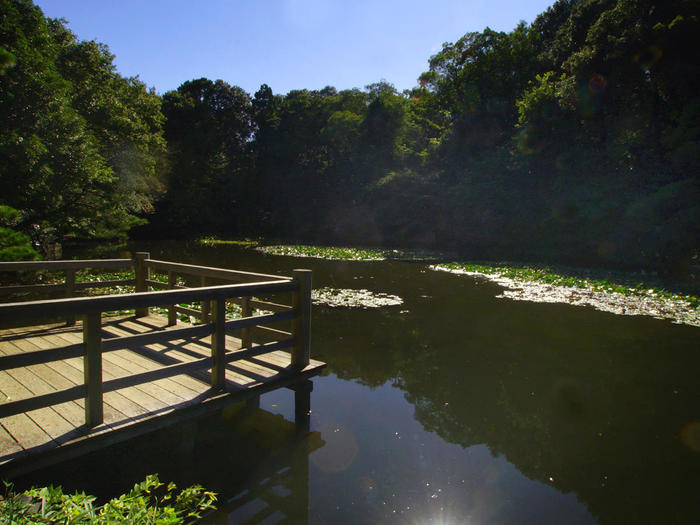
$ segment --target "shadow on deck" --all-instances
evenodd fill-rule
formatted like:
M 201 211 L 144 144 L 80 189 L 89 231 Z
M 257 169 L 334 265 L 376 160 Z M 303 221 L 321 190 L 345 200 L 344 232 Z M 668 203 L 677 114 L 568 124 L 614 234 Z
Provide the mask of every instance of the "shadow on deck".
M 223 390 L 210 387 L 211 369 L 195 371 L 105 393 L 103 399 L 104 423 L 91 428 L 84 424 L 85 402 L 81 399 L 6 417 L 0 419 L 0 473 L 6 476 L 80 454 L 214 410 L 232 402 L 254 398 L 265 392 L 282 387 L 291 387 L 308 390 L 307 378 L 319 373 L 324 363 L 312 361 L 302 370 L 292 368 L 290 354 L 279 350 L 263 351 L 265 345 L 258 345 L 255 353 L 241 347 L 239 339 L 227 335 L 226 348 L 230 361 L 225 368 L 225 385 Z M 103 355 L 102 366 L 103 381 L 107 382 L 181 363 L 193 362 L 211 355 L 208 337 L 192 337 L 154 344 L 116 350 Z M 82 384 L 84 376 L 83 358 L 74 358 L 0 371 L 0 391 L 6 400 L 17 400 L 45 394 Z M 76 326 L 48 325 L 0 331 L 0 354 L 7 356 L 50 349 L 59 345 L 76 344 L 82 342 L 82 328 L 79 322 Z M 166 318 L 154 315 L 140 318 L 120 317 L 102 323 L 102 337 L 105 342 L 116 337 L 168 330 Z M 42 452 L 41 457 L 28 458 Z M 300 398 L 300 404 L 309 402 Z

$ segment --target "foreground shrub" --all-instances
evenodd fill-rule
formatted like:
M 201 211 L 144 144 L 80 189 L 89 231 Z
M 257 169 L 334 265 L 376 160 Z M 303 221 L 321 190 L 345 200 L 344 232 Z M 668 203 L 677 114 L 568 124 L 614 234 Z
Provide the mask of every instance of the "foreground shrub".
M 84 493 L 64 494 L 61 487 L 32 488 L 21 493 L 13 493 L 12 484 L 5 482 L 6 490 L 5 497 L 0 500 L 0 523 L 48 523 L 82 524 L 103 523 L 157 524 L 173 524 L 190 523 L 200 518 L 202 513 L 215 508 L 216 493 L 205 491 L 199 484 L 178 491 L 174 483 L 165 484 L 160 482 L 157 475 L 148 475 L 145 481 L 135 484 L 131 491 L 111 500 L 102 506 L 94 506 L 95 497 Z

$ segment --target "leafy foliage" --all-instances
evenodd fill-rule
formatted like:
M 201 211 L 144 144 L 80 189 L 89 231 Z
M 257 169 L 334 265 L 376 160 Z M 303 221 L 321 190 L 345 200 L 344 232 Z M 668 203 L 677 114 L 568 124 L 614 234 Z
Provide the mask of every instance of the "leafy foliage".
M 5 482 L 6 493 L 0 504 L 0 518 L 5 523 L 63 523 L 80 524 L 97 523 L 172 524 L 191 523 L 200 518 L 203 513 L 215 508 L 216 494 L 207 491 L 197 484 L 179 491 L 173 482 L 166 485 L 158 480 L 158 475 L 148 475 L 144 482 L 137 483 L 131 491 L 111 500 L 102 506 L 94 506 L 95 498 L 82 492 L 69 495 L 64 493 L 60 487 L 52 487 L 32 488 L 18 495 L 11 491 L 12 485 Z
M 58 21 L 47 20 L 30 0 L 0 0 L 5 15 L 0 20 L 0 116 L 1 191 L 5 202 L 22 212 L 17 228 L 34 239 L 65 235 L 104 236 L 119 234 L 148 218 L 153 224 L 137 231 L 142 237 L 265 236 L 305 243 L 447 249 L 469 256 L 653 268 L 696 275 L 700 257 L 697 243 L 700 220 L 698 172 L 700 165 L 700 48 L 694 44 L 700 21 L 694 0 L 558 0 L 529 25 L 523 22 L 508 33 L 486 29 L 466 34 L 431 57 L 415 88 L 401 93 L 383 79 L 362 89 L 295 90 L 280 96 L 264 83 L 253 96 L 221 80 L 195 79 L 166 94 L 160 99 L 136 79 L 124 79 L 115 72 L 111 53 L 98 42 L 80 42 Z
M 32 246 L 30 237 L 12 228 L 20 219 L 20 213 L 15 209 L 5 205 L 0 205 L 0 261 L 10 261 L 38 259 L 39 255 Z
M 237 223 L 240 192 L 247 193 L 249 158 L 248 144 L 252 131 L 250 122 L 251 104 L 250 96 L 241 89 L 219 80 L 215 82 L 203 78 L 186 82 L 175 91 L 166 93 L 163 98 L 163 111 L 167 119 L 165 133 L 169 148 L 169 161 L 170 167 L 165 198 L 160 204 L 160 227 L 190 235 L 217 232 L 237 232 L 239 228 Z
M 661 4 L 647 0 L 559 0 L 531 24 L 521 23 L 510 32 L 484 31 L 467 33 L 432 56 L 417 88 L 399 94 L 386 80 L 354 90 L 296 90 L 277 96 L 266 84 L 248 101 L 228 111 L 237 124 L 212 124 L 213 108 L 183 121 L 177 105 L 191 82 L 165 96 L 170 130 L 180 130 L 168 145 L 183 177 L 170 180 L 174 207 L 163 207 L 159 218 L 178 216 L 176 224 L 149 233 L 260 235 L 324 244 L 389 245 L 453 250 L 486 258 L 532 259 L 589 265 L 643 266 L 687 272 L 698 264 L 699 189 L 696 175 L 700 148 L 698 50 L 691 39 L 699 23 L 692 1 L 678 0 Z M 242 125 L 248 132 L 233 163 L 218 137 L 238 137 Z M 189 145 L 197 145 L 196 154 L 182 156 Z M 201 79 L 198 83 L 238 90 Z M 221 167 L 213 178 L 207 166 Z
M 22 219 L 18 227 L 38 240 L 49 234 L 55 239 L 67 234 L 78 236 L 102 237 L 122 234 L 140 220 L 134 214 L 150 210 L 150 201 L 158 194 L 159 160 L 165 146 L 161 134 L 162 117 L 159 98 L 136 79 L 126 79 L 117 74 L 106 46 L 92 42 L 79 42 L 61 21 L 45 19 L 40 9 L 27 0 L 1 0 L 0 43 L 7 59 L 0 75 L 0 115 L 3 125 L 0 135 L 0 157 L 3 167 L 0 179 L 0 192 L 5 203 L 21 211 Z

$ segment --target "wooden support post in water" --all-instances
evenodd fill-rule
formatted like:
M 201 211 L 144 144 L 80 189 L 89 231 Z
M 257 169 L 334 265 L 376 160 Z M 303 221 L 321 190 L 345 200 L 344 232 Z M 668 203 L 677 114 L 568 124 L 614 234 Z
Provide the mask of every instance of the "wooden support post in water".
M 83 320 L 83 341 L 85 346 L 84 363 L 84 380 L 87 392 L 85 400 L 85 417 L 87 427 L 95 427 L 103 422 L 102 364 L 101 343 L 101 312 L 86 314 Z
M 225 345 L 225 299 L 218 299 L 212 302 L 213 310 L 213 332 L 211 338 L 212 366 L 211 387 L 221 389 L 225 387 L 225 354 L 226 350 Z
M 248 348 L 252 346 L 252 327 L 241 328 L 241 348 Z M 241 315 L 243 318 L 252 316 L 252 310 L 249 297 L 244 297 L 240 299 L 242 299 L 241 306 L 242 310 Z
M 149 270 L 146 265 L 145 261 L 150 258 L 150 252 L 136 252 L 134 255 L 135 277 L 135 292 L 143 292 L 147 291 L 146 281 L 149 277 Z M 136 317 L 143 317 L 148 315 L 148 308 L 146 307 L 135 308 L 135 313 Z
M 293 275 L 298 284 L 298 288 L 293 294 L 293 308 L 297 315 L 293 321 L 292 326 L 292 331 L 294 339 L 294 346 L 291 353 L 291 361 L 292 367 L 302 369 L 310 364 L 310 337 L 311 305 L 312 271 L 307 269 L 293 269 Z
M 210 301 L 201 301 L 201 315 L 200 319 L 203 324 L 211 323 L 210 306 Z M 207 277 L 202 276 L 200 282 L 202 287 L 206 287 L 209 282 Z
M 69 298 L 74 296 L 75 284 L 75 269 L 69 269 L 71 268 L 65 270 L 65 280 L 66 292 L 65 297 Z M 66 317 L 66 325 L 71 326 L 75 325 L 76 319 L 74 315 Z
M 177 313 L 175 309 L 175 305 L 168 305 L 168 326 L 173 326 L 177 324 Z M 177 281 L 175 272 L 169 269 L 168 274 L 168 289 L 174 289 Z
M 304 434 L 309 432 L 310 428 L 310 418 L 311 408 L 310 404 L 311 394 L 313 390 L 313 383 L 309 380 L 305 380 L 300 383 L 293 385 L 290 387 L 295 393 L 295 422 L 297 426 L 297 431 Z
M 295 394 L 295 417 L 296 433 L 293 443 L 293 453 L 290 464 L 295 480 L 293 491 L 294 491 L 292 503 L 294 507 L 292 515 L 302 523 L 309 523 L 309 468 L 310 442 L 309 436 L 310 428 L 310 416 L 311 410 L 310 405 L 311 393 L 313 389 L 313 383 L 309 380 L 305 380 L 291 387 Z

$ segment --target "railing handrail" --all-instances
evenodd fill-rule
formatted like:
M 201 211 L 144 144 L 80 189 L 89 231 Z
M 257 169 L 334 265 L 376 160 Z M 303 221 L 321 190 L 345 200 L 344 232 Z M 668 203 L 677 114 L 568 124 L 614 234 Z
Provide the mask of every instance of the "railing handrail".
M 89 288 L 109 287 L 115 285 L 135 285 L 137 281 L 133 279 L 86 283 L 75 283 L 74 271 L 83 269 L 132 268 L 137 271 L 140 261 L 135 257 L 130 259 L 93 259 L 71 260 L 0 262 L 0 272 L 49 270 L 58 271 L 64 271 L 72 274 L 70 287 L 67 283 L 58 283 L 0 286 L 0 293 L 6 295 L 25 292 L 40 292 L 71 289 L 70 296 L 74 290 Z M 147 258 L 143 258 L 143 268 L 158 271 L 173 272 L 182 275 L 196 276 L 207 278 L 236 281 L 259 279 L 284 281 L 292 278 L 277 275 L 173 262 Z M 146 279 L 148 285 L 155 285 L 153 281 Z
M 136 252 L 133 259 L 120 259 L 65 261 L 40 261 L 0 263 L 0 270 L 61 269 L 66 273 L 67 298 L 0 304 L 0 327 L 65 317 L 70 326 L 78 315 L 83 318 L 83 343 L 56 349 L 30 352 L 30 357 L 5 357 L 2 363 L 10 367 L 46 362 L 83 355 L 84 383 L 64 390 L 8 403 L 0 404 L 0 417 L 85 397 L 86 425 L 93 426 L 103 423 L 103 393 L 149 380 L 173 376 L 190 370 L 211 368 L 211 386 L 217 389 L 224 388 L 226 364 L 241 355 L 226 352 L 226 330 L 241 329 L 241 346 L 247 348 L 246 353 L 257 353 L 259 345 L 253 346 L 250 334 L 253 327 L 283 321 L 292 321 L 292 333 L 280 331 L 278 335 L 291 336 L 272 345 L 261 345 L 268 349 L 291 348 L 291 367 L 301 370 L 310 363 L 309 341 L 311 302 L 311 270 L 294 270 L 294 278 L 152 260 L 147 252 Z M 149 335 L 143 334 L 123 337 L 129 341 L 142 343 L 190 334 L 211 335 L 211 358 L 203 358 L 194 363 L 182 363 L 104 383 L 102 379 L 102 352 L 114 349 L 117 342 L 103 343 L 101 332 L 101 313 L 119 310 L 135 310 L 135 317 L 147 316 L 149 306 L 169 306 L 168 323 L 175 324 L 175 304 L 202 302 L 202 317 L 208 325 L 168 331 Z M 71 297 L 75 287 L 75 269 L 109 267 L 133 266 L 135 274 L 134 284 L 138 292 L 126 294 L 82 297 Z M 273 280 L 182 289 L 147 291 L 150 269 L 160 265 L 168 270 L 168 286 L 176 286 L 174 273 L 188 273 L 201 276 L 203 285 L 210 278 L 261 277 Z M 289 310 L 260 316 L 252 316 L 250 296 L 292 292 L 292 306 Z M 243 318 L 226 320 L 225 302 L 234 298 L 241 298 Z M 268 303 L 278 309 L 283 305 Z
M 24 261 L 0 262 L 0 272 L 11 271 L 34 270 L 40 270 L 44 269 L 51 270 L 79 269 L 92 268 L 114 268 L 129 267 L 134 265 L 134 259 L 85 259 L 83 260 L 62 260 L 40 261 Z
M 218 278 L 224 279 L 232 277 L 264 278 L 274 280 L 287 280 L 291 277 L 280 276 L 276 275 L 228 269 L 166 261 L 148 258 L 144 261 L 147 266 L 152 269 L 160 269 L 169 270 L 190 275 Z
M 29 301 L 0 304 L 0 324 L 4 325 L 19 321 L 30 321 L 72 315 L 82 315 L 91 313 L 157 306 L 240 297 L 249 297 L 257 294 L 295 291 L 297 284 L 294 279 L 287 278 L 282 280 L 211 286 L 195 288 L 140 292 L 125 294 Z

